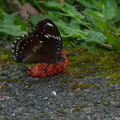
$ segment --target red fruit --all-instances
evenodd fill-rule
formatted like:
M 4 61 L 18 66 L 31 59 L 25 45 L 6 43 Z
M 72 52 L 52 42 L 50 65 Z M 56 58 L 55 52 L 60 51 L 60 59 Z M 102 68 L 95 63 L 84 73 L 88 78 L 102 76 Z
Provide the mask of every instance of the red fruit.
M 71 65 L 70 64 L 70 62 L 66 59 L 65 61 L 53 64 L 41 63 L 37 64 L 35 67 L 31 68 L 29 73 L 27 74 L 34 77 L 36 77 L 43 78 L 49 76 L 51 76 L 55 74 L 62 73 L 67 73 L 67 66 Z M 63 49 L 61 55 L 61 56 L 65 56 L 66 53 Z

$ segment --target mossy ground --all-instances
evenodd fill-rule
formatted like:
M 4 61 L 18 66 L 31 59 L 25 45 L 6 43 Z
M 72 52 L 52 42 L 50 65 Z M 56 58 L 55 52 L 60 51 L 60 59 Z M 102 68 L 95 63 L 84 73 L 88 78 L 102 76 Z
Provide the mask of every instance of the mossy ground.
M 72 72 L 74 77 L 78 77 L 78 78 L 82 77 L 87 74 L 88 75 L 92 77 L 107 77 L 111 79 L 111 81 L 109 81 L 109 85 L 111 83 L 120 83 L 120 51 L 116 51 L 102 52 L 97 52 L 89 51 L 81 49 L 76 49 L 72 50 L 73 52 L 74 53 L 67 56 L 67 57 L 71 63 L 71 65 L 67 68 L 71 71 L 69 72 Z
M 73 77 L 82 78 L 87 74 L 87 75 L 97 77 L 95 76 L 103 77 L 107 77 L 111 79 L 112 80 L 108 82 L 108 84 L 113 83 L 120 83 L 120 51 L 116 51 L 102 52 L 94 52 L 86 50 L 80 49 L 73 49 L 71 54 L 67 55 L 67 57 L 71 63 L 71 64 L 68 68 L 69 72 L 72 73 L 73 73 Z M 0 61 L 1 63 L 6 62 L 10 62 L 12 64 L 25 64 L 30 65 L 30 64 L 18 62 L 15 61 L 12 57 L 11 52 L 1 52 L 0 55 Z M 34 64 L 31 64 L 32 65 L 30 66 L 34 66 Z M 68 80 L 67 81 L 68 83 Z

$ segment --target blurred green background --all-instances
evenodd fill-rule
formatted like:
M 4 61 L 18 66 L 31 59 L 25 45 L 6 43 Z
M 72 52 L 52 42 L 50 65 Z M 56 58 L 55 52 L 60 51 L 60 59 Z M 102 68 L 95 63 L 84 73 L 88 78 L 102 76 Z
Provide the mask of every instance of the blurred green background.
M 0 3 L 0 41 L 6 41 L 13 42 L 17 37 L 25 34 L 33 28 L 41 19 L 48 18 L 52 20 L 55 23 L 59 30 L 62 37 L 63 43 L 63 48 L 83 48 L 87 49 L 91 51 L 106 51 L 119 50 L 120 48 L 120 16 L 119 18 L 120 10 L 120 1 L 118 0 L 17 0 L 19 1 L 13 0 L 1 0 Z M 27 7 L 25 6 L 28 5 Z

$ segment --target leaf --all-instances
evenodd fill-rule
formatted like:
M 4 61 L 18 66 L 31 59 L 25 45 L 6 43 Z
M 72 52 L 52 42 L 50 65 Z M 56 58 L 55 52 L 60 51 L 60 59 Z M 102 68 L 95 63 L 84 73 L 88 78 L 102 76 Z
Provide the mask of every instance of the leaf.
M 85 18 L 81 13 L 77 11 L 75 7 L 66 3 L 65 5 L 66 9 L 61 9 L 68 14 L 70 16 L 76 19 L 76 18 L 83 19 Z
M 72 33 L 71 31 L 71 33 L 67 35 L 67 37 L 78 38 L 84 38 L 85 36 L 78 32 L 79 33 L 74 32 Z
M 106 21 L 113 19 L 116 15 L 115 9 L 113 5 L 112 5 L 110 1 L 107 1 L 106 3 L 106 7 L 103 12 L 104 12 L 104 16 L 103 20 Z
M 110 31 L 110 27 L 108 26 L 108 22 L 104 22 L 101 20 L 97 18 L 93 19 L 95 20 L 96 26 L 97 27 L 102 31 L 105 32 L 103 31 L 109 29 Z
M 47 2 L 43 4 L 47 5 L 49 7 L 57 9 L 61 9 L 62 5 L 56 2 Z
M 89 8 L 94 8 L 94 7 L 92 3 L 85 0 L 76 0 L 77 2 Z
M 107 38 L 107 44 L 111 45 L 116 43 L 118 38 L 110 32 L 109 31 L 105 31 L 104 34 Z
M 73 19 L 72 18 L 69 24 L 69 26 L 76 29 L 80 29 L 82 25 L 83 26 L 87 26 L 91 25 L 87 22 L 82 21 Z
M 64 16 L 62 17 L 66 16 L 70 16 L 68 14 L 60 12 L 55 12 L 53 11 L 54 14 L 60 17 Z
M 21 26 L 21 30 L 26 30 L 24 31 L 28 30 L 28 26 L 27 28 L 28 22 L 24 22 L 23 20 L 18 17 L 16 17 L 14 21 L 14 25 L 17 26 Z
M 79 47 L 90 50 L 91 51 L 97 51 L 98 47 L 96 47 L 96 43 L 92 42 L 88 43 L 84 41 L 82 41 L 79 46 Z
M 4 32 L 6 34 L 15 36 L 19 36 L 23 35 L 27 33 L 26 31 L 21 31 L 21 26 L 7 25 L 1 25 L 0 28 L 0 32 Z
M 86 1 L 88 0 L 76 0 L 77 2 L 83 5 L 87 8 L 92 9 L 100 10 L 104 9 L 104 2 L 107 0 L 99 0 L 101 1 L 92 0 Z
M 101 12 L 93 10 L 87 9 L 84 11 L 84 13 L 94 16 L 94 17 L 103 18 L 103 14 Z
M 31 15 L 30 18 L 31 23 L 34 25 L 35 25 L 41 20 L 41 16 L 39 15 Z
M 55 21 L 64 25 L 67 24 L 62 20 L 58 17 L 58 16 L 53 13 L 55 12 L 48 12 L 45 16 L 45 18 L 50 18 L 48 19 L 53 20 L 53 23 Z
M 2 24 L 5 25 L 14 25 L 14 22 L 15 18 L 7 14 L 6 14 L 3 19 L 3 20 Z
M 114 50 L 120 50 L 120 43 L 116 43 L 112 44 L 113 51 Z
M 97 41 L 98 42 L 105 43 L 107 39 L 102 33 L 88 30 L 84 30 L 87 32 L 88 32 L 88 36 L 85 38 L 83 39 L 88 42 L 93 42 Z
M 87 32 L 79 30 L 79 29 L 72 28 L 70 27 L 57 22 L 54 23 L 60 28 L 63 33 L 67 35 L 67 37 L 71 37 L 78 38 L 76 37 L 84 38 L 87 34 Z

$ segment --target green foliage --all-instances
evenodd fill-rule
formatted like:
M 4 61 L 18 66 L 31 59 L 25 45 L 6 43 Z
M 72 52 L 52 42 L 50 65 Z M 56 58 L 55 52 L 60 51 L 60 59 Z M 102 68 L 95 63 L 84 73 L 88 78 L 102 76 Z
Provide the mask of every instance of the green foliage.
M 8 14 L 2 11 L 2 15 L 0 17 L 0 22 L 1 20 L 0 25 L 0 31 L 2 35 L 6 35 L 6 36 L 10 35 L 15 36 L 19 36 L 23 35 L 27 33 L 26 30 L 26 23 L 24 22 L 19 18 L 15 18 Z M 1 37 L 0 39 L 2 39 Z
M 87 48 L 88 50 L 97 51 L 119 50 L 120 48 L 120 27 L 119 29 L 120 22 L 120 18 L 119 16 L 120 10 L 119 6 L 120 2 L 116 0 L 102 0 L 98 1 L 94 0 L 75 0 L 71 1 L 67 0 L 66 1 L 62 0 L 59 1 L 60 3 L 54 1 L 48 0 L 46 0 L 46 2 L 42 1 L 38 1 L 36 0 L 32 1 L 22 0 L 18 0 L 22 3 L 29 2 L 44 14 L 44 17 L 42 18 L 38 15 L 34 15 L 30 16 L 29 20 L 33 25 L 37 24 L 40 20 L 44 18 L 48 18 L 50 19 L 56 24 L 60 31 L 61 35 L 63 39 L 63 47 L 66 48 L 72 47 L 83 48 Z M 28 32 L 27 23 L 23 22 L 20 18 L 15 18 L 3 12 L 3 10 L 0 10 L 3 14 L 0 14 L 0 30 L 2 37 L 7 35 L 18 36 L 19 36 L 26 33 L 27 30 Z

